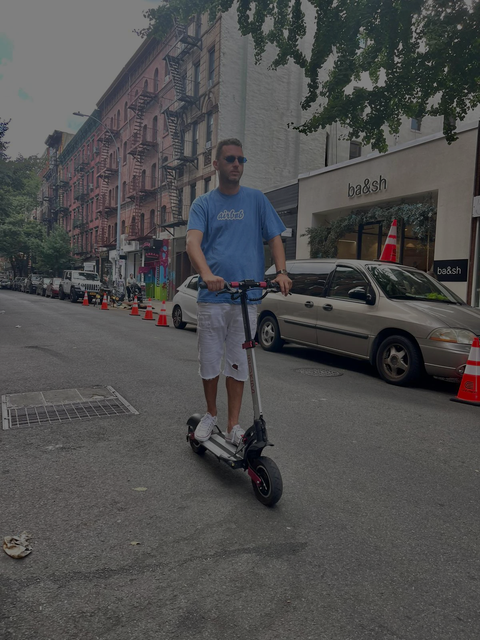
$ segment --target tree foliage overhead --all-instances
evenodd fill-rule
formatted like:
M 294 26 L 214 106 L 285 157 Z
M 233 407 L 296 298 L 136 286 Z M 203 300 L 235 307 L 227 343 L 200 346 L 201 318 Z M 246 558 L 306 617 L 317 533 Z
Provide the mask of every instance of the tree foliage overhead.
M 304 123 L 294 123 L 299 131 L 307 134 L 336 122 L 350 128 L 351 136 L 383 152 L 387 148 L 383 125 L 387 125 L 391 133 L 398 133 L 402 116 L 420 119 L 427 115 L 444 117 L 444 132 L 449 143 L 455 140 L 455 123 L 480 103 L 480 0 L 243 0 L 169 0 L 145 12 L 149 27 L 136 32 L 142 36 L 153 35 L 163 40 L 177 22 L 186 23 L 196 14 L 208 12 L 211 19 L 235 7 L 240 33 L 252 36 L 257 63 L 270 43 L 276 49 L 276 57 L 271 67 L 275 69 L 292 61 L 302 69 L 308 80 L 308 91 L 302 102 L 303 110 L 314 109 Z M 307 29 L 314 28 L 313 45 L 307 51 L 304 46 Z M 307 4 L 315 13 L 315 25 L 307 24 L 306 13 Z

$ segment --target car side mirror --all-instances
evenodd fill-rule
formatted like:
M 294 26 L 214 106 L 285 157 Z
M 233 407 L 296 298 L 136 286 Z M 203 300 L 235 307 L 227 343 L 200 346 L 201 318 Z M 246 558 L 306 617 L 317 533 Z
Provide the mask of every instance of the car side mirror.
M 362 286 L 351 289 L 348 293 L 348 297 L 353 299 L 362 301 L 367 304 L 371 305 L 375 304 L 375 297 L 374 293 Z

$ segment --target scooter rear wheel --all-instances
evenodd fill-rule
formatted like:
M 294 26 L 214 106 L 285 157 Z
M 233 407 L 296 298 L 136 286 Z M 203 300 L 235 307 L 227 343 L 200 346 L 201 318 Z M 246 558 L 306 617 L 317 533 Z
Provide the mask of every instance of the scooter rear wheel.
M 275 462 L 269 458 L 261 456 L 250 463 L 252 468 L 261 480 L 260 486 L 252 479 L 252 484 L 255 495 L 260 502 L 267 506 L 273 506 L 279 501 L 282 496 L 283 490 L 283 483 L 281 474 Z

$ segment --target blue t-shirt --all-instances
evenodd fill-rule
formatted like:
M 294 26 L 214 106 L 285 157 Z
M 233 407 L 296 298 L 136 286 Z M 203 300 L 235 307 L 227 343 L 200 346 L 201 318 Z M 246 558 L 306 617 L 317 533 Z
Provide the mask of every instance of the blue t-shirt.
M 267 242 L 284 231 L 285 227 L 272 205 L 261 191 L 246 187 L 240 187 L 240 191 L 234 195 L 225 195 L 217 189 L 202 195 L 195 199 L 191 206 L 187 230 L 193 229 L 203 231 L 201 247 L 207 262 L 213 274 L 222 277 L 228 282 L 249 279 L 262 282 L 265 273 L 263 240 Z M 205 289 L 199 289 L 198 302 L 220 303 L 233 302 L 228 294 L 218 295 Z M 253 290 L 249 297 L 253 298 L 258 297 L 260 290 Z

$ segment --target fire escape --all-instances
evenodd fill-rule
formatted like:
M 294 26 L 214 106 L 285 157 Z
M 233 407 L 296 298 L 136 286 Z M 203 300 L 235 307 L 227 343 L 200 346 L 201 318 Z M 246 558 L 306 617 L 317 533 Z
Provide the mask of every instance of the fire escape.
M 110 144 L 112 141 L 111 136 L 106 132 L 96 140 L 102 143 L 100 157 L 98 163 L 99 169 L 98 176 L 102 178 L 99 203 L 100 207 L 99 212 L 99 226 L 97 242 L 97 246 L 102 247 L 106 246 L 109 242 L 108 235 L 108 217 L 117 210 L 108 199 L 108 194 L 111 177 L 118 172 L 118 167 L 113 167 L 113 163 L 110 162 Z M 114 136 L 118 131 L 112 131 Z M 119 162 L 115 152 L 116 161 Z M 117 188 L 120 189 L 120 184 Z
M 160 225 L 165 228 L 185 225 L 186 221 L 183 216 L 183 207 L 181 194 L 178 187 L 178 181 L 184 170 L 186 164 L 191 164 L 197 169 L 197 158 L 186 155 L 182 125 L 186 110 L 193 105 L 199 106 L 198 86 L 188 86 L 185 74 L 185 61 L 188 55 L 196 48 L 201 50 L 202 46 L 201 38 L 189 35 L 186 27 L 182 25 L 176 25 L 177 41 L 170 51 L 165 57 L 174 86 L 175 99 L 163 112 L 167 120 L 169 132 L 172 143 L 172 150 L 171 157 L 166 156 L 162 166 L 168 191 L 171 210 L 171 221 Z
M 132 239 L 139 236 L 139 221 L 141 213 L 141 206 L 147 194 L 147 186 L 143 167 L 145 157 L 149 151 L 157 147 L 156 134 L 144 124 L 144 120 L 147 106 L 157 94 L 148 90 L 147 80 L 142 89 L 137 94 L 129 105 L 129 109 L 135 113 L 135 119 L 133 127 L 133 132 L 128 141 L 128 154 L 133 157 L 132 178 L 128 186 L 128 197 L 133 203 L 126 231 L 129 238 Z

